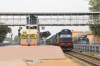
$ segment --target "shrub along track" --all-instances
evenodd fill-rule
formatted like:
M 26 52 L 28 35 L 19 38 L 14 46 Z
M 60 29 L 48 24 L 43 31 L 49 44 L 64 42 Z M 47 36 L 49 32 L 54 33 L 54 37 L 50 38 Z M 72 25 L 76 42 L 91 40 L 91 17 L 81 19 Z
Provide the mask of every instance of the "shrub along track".
M 86 62 L 92 65 L 93 66 L 100 66 L 100 59 L 98 58 L 93 57 L 86 55 L 75 52 L 71 51 L 72 52 L 64 52 L 64 53 L 72 56 Z

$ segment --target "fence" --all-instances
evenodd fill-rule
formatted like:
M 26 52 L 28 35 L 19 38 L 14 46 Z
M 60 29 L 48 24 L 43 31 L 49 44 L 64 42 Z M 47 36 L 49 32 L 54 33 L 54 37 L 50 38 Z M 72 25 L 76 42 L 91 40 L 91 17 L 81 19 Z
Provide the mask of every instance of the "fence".
M 0 47 L 7 46 L 18 46 L 20 44 L 16 44 L 4 43 L 0 43 Z
M 94 43 L 96 42 L 90 43 L 93 45 L 89 45 L 91 44 L 88 42 L 85 43 L 75 43 L 73 44 L 73 48 L 74 50 L 78 50 L 86 52 L 89 52 L 95 54 L 100 54 L 100 43 Z

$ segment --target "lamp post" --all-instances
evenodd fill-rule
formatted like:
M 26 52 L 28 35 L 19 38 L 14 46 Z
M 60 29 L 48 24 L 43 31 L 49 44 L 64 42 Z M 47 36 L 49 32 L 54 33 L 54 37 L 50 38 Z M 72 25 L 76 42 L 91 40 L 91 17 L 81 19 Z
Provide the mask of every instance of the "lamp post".
M 19 27 L 18 32 L 18 37 L 20 37 L 20 31 L 22 28 L 23 27 Z M 19 45 L 20 43 L 20 38 L 19 40 Z
M 30 36 L 30 26 L 28 27 L 29 31 L 29 35 L 27 40 L 28 42 L 28 46 L 30 46 L 30 39 L 31 41 Z
M 20 31 L 22 28 L 23 27 L 19 27 L 18 31 L 18 35 L 20 38 Z
M 95 46 L 95 49 L 94 49 L 96 53 L 96 25 L 94 23 L 94 41 L 92 47 Z
M 12 38 L 13 34 L 11 34 L 11 39 L 10 43 L 12 44 Z

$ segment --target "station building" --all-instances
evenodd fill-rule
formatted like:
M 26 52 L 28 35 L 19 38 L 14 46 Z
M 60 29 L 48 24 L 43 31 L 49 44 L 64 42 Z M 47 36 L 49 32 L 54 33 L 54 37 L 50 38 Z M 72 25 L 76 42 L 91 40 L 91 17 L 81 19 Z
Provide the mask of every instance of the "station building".
M 89 42 L 92 43 L 93 42 L 100 43 L 100 37 L 94 36 L 91 31 L 85 31 L 87 32 L 79 31 L 72 31 L 72 35 L 73 33 L 72 37 L 84 35 L 87 35 L 87 38 L 89 38 Z

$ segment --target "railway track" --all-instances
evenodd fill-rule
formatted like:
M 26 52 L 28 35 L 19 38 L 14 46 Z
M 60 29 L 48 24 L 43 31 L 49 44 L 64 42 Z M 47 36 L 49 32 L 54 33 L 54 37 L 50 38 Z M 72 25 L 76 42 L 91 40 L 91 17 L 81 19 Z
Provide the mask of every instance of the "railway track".
M 65 52 L 65 54 L 67 54 L 79 59 L 88 63 L 92 65 L 93 66 L 100 66 L 100 59 L 89 56 L 78 53 L 74 52 Z

